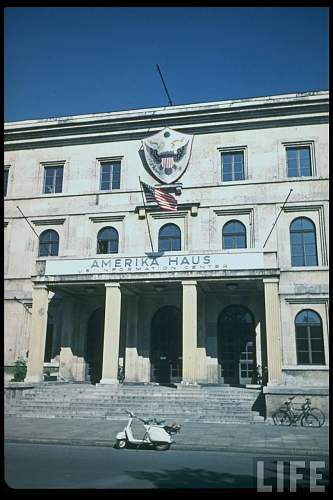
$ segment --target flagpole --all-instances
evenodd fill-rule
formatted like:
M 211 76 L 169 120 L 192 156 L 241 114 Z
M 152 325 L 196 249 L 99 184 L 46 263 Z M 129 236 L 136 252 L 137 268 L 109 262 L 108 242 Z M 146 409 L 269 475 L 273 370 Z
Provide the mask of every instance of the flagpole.
M 140 191 L 141 189 L 142 198 L 145 210 L 145 216 L 147 224 L 149 237 L 152 250 L 153 254 L 154 252 L 151 235 L 150 230 L 147 213 L 146 207 L 144 199 L 144 195 L 142 189 L 141 179 L 139 175 Z
M 157 69 L 161 78 L 164 88 L 168 98 L 169 104 L 171 106 L 173 105 L 172 101 L 165 83 L 160 69 L 158 64 L 156 64 Z
M 274 222 L 272 227 L 269 233 L 263 246 L 263 248 L 264 248 L 270 236 L 277 221 L 288 199 L 290 195 L 293 190 L 292 188 L 291 188 L 288 195 L 283 204 L 277 217 L 276 218 L 275 222 Z
M 31 229 L 37 237 L 39 241 L 39 236 L 31 225 L 29 221 L 25 215 L 24 215 L 22 211 L 19 207 L 20 206 L 15 207 L 19 210 L 23 217 L 26 221 Z M 48 250 L 48 256 L 50 256 L 49 249 Z
M 39 236 L 31 225 L 30 223 L 19 207 L 17 205 L 17 208 L 20 212 L 30 227 L 31 229 L 37 237 L 39 240 Z

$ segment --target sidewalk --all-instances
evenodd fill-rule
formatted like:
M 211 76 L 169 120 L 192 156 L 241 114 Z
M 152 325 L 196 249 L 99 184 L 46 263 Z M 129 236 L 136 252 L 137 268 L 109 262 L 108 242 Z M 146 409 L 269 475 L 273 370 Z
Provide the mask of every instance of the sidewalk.
M 284 427 L 276 426 L 263 423 L 249 424 L 217 424 L 183 423 L 181 433 L 175 436 L 174 450 L 192 450 L 245 452 L 280 455 L 327 455 L 328 451 L 329 430 L 327 426 L 320 428 Z M 90 446 L 114 446 L 116 433 L 124 428 L 126 421 L 100 420 L 90 418 L 84 419 L 33 418 L 6 416 L 4 424 L 5 441 L 12 442 L 83 445 Z

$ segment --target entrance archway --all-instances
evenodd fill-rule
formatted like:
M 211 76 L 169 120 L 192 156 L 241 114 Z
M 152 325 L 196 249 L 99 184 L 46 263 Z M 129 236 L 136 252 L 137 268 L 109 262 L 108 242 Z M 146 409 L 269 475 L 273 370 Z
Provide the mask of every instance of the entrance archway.
M 102 377 L 103 346 L 104 332 L 104 308 L 99 308 L 93 312 L 88 321 L 87 336 L 85 359 L 89 366 L 90 383 L 94 384 L 100 381 Z
M 253 378 L 255 366 L 255 326 L 254 319 L 250 311 L 245 307 L 238 305 L 232 305 L 224 309 L 219 316 L 218 325 L 218 360 L 221 367 L 221 376 L 226 384 L 239 385 L 251 383 Z
M 162 306 L 155 314 L 151 323 L 151 353 L 150 357 L 152 369 L 152 381 L 167 384 L 181 381 L 182 375 L 182 321 L 181 312 L 176 306 Z

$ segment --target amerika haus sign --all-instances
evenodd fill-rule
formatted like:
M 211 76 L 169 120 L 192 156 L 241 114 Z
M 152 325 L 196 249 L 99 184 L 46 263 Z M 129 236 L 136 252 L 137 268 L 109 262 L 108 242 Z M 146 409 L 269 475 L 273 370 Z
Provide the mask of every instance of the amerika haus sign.
M 152 254 L 148 256 L 116 256 L 90 259 L 46 260 L 45 275 L 73 275 L 119 273 L 139 273 L 193 271 L 228 270 L 260 269 L 264 267 L 263 254 L 258 252 L 230 254 L 232 253 L 215 254 L 162 255 Z

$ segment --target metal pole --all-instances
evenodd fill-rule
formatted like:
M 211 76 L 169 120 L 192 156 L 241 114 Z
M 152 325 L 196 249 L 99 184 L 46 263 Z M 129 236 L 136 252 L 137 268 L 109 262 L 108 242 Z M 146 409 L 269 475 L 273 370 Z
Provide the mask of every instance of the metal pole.
M 158 64 L 156 64 L 158 72 L 159 72 L 163 85 L 169 101 L 170 106 L 174 105 L 173 104 L 171 100 L 171 98 L 169 94 L 166 86 L 160 69 Z
M 37 237 L 39 240 L 39 236 L 33 228 L 26 217 L 18 206 L 17 207 L 17 208 L 20 212 L 29 225 L 30 227 Z
M 289 193 L 285 201 L 282 206 L 278 215 L 271 229 L 269 234 L 268 235 L 264 244 L 263 247 L 264 248 L 270 236 L 277 221 L 287 201 L 290 195 L 293 190 L 292 188 L 291 188 Z
M 144 199 L 144 195 L 142 190 L 142 186 L 140 176 L 139 177 L 140 189 L 141 191 L 143 202 L 145 210 L 145 216 L 147 224 L 149 237 L 152 250 L 153 254 L 154 252 L 151 235 L 150 230 L 147 213 L 146 207 Z
M 27 218 L 23 213 L 19 207 L 17 205 L 17 208 L 20 212 L 26 221 L 29 225 L 32 230 L 37 237 L 39 241 L 39 236 L 31 225 Z M 51 256 L 49 248 L 48 249 L 48 255 L 46 256 Z

